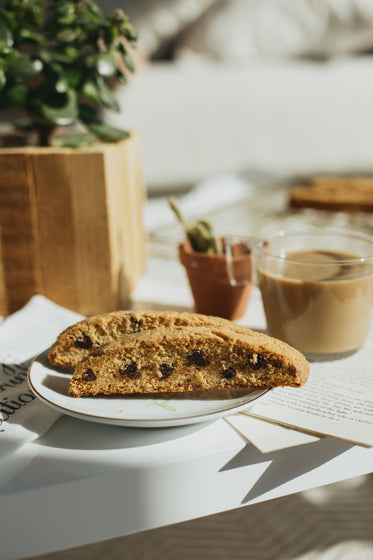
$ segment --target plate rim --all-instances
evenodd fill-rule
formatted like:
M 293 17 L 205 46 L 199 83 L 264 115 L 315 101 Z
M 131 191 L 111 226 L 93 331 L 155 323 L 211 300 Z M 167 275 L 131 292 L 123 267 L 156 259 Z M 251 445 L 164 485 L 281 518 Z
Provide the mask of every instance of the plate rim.
M 103 414 L 94 414 L 87 412 L 74 410 L 48 398 L 39 391 L 32 378 L 33 372 L 33 367 L 40 357 L 47 354 L 46 350 L 33 358 L 27 370 L 27 378 L 29 386 L 36 397 L 48 406 L 59 412 L 73 417 L 78 419 L 92 422 L 127 427 L 150 428 L 160 428 L 187 425 L 206 422 L 223 417 L 228 413 L 233 414 L 247 407 L 252 403 L 272 390 L 272 388 L 254 388 L 247 396 L 254 394 L 256 395 L 244 402 L 233 406 L 227 405 L 221 409 L 204 413 L 200 413 L 190 416 L 182 416 L 171 418 L 121 418 L 113 417 Z M 41 364 L 45 368 L 55 372 L 52 365 L 48 368 L 45 365 Z

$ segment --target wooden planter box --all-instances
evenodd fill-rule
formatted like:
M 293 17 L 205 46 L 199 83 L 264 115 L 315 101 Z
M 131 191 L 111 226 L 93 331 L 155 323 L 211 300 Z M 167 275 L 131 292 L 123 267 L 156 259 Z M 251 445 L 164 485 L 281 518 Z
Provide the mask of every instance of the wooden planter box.
M 50 148 L 18 148 L 0 149 L 0 315 L 6 315 L 22 307 L 33 294 L 42 294 L 61 305 L 87 315 L 123 308 L 128 304 L 130 294 L 144 269 L 145 251 L 145 237 L 142 222 L 142 209 L 145 193 L 142 181 L 138 138 L 135 133 L 130 139 L 114 144 L 102 144 L 86 150 Z

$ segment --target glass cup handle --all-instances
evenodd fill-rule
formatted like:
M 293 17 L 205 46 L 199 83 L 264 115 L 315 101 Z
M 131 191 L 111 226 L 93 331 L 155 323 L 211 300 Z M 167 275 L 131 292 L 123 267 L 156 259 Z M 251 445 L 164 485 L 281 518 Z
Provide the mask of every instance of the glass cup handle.
M 241 286 L 250 283 L 257 285 L 256 262 L 256 256 L 258 249 L 263 247 L 265 241 L 259 238 L 238 236 L 227 236 L 225 239 L 226 264 L 229 281 L 232 286 Z M 234 257 L 233 252 L 233 247 L 236 245 L 243 245 L 248 249 L 252 257 L 252 271 L 250 277 L 244 278 L 242 276 L 238 279 L 235 274 L 233 262 Z

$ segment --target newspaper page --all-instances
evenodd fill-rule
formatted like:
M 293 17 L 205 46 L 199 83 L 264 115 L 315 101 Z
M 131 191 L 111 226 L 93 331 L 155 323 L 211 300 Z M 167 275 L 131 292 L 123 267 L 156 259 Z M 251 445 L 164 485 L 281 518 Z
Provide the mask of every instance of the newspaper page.
M 362 349 L 354 354 L 344 358 L 321 362 L 310 362 L 310 378 L 302 388 L 275 388 L 256 402 L 244 413 L 315 434 L 327 435 L 366 446 L 373 446 L 373 331 Z

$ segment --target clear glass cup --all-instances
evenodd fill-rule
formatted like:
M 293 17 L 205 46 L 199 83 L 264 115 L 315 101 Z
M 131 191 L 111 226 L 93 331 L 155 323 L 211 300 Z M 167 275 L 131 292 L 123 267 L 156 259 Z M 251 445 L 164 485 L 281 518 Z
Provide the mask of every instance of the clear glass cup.
M 370 330 L 373 306 L 373 238 L 363 234 L 341 230 L 319 230 L 283 233 L 266 240 L 252 238 L 234 237 L 227 239 L 227 263 L 230 279 L 233 284 L 250 281 L 250 279 L 235 278 L 230 265 L 230 252 L 235 243 L 244 243 L 251 249 L 254 263 L 255 279 L 261 293 L 269 334 L 288 343 L 310 357 L 343 354 L 354 352 L 362 346 Z

